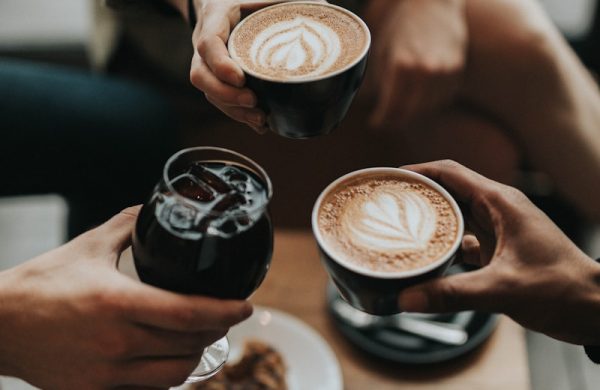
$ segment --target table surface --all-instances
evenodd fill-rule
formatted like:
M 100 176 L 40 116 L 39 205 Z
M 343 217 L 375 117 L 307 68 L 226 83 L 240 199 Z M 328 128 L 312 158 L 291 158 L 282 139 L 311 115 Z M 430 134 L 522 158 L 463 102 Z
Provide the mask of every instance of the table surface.
M 278 309 L 296 316 L 314 328 L 331 346 L 341 365 L 346 390 L 362 390 L 371 388 L 379 390 L 397 389 L 492 390 L 497 389 L 530 390 L 529 374 L 525 341 L 523 329 L 508 318 L 502 317 L 496 330 L 487 342 L 474 352 L 452 362 L 428 367 L 410 367 L 373 360 L 350 344 L 335 327 L 326 310 L 325 292 L 328 278 L 320 263 L 315 242 L 308 231 L 276 231 L 274 255 L 271 268 L 264 282 L 252 298 L 253 303 Z

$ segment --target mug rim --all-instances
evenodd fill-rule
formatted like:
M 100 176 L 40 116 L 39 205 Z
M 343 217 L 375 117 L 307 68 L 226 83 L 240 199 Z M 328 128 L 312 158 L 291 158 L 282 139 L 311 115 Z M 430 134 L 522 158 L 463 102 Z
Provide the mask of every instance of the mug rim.
M 367 55 L 371 46 L 371 34 L 370 30 L 364 21 L 357 15 L 351 11 L 337 5 L 326 3 L 317 3 L 313 1 L 292 1 L 290 2 L 285 2 L 265 7 L 252 13 L 238 23 L 231 32 L 229 36 L 227 47 L 229 55 L 244 72 L 249 75 L 261 80 L 277 83 L 288 84 L 302 84 L 315 82 L 335 77 L 347 71 L 355 66 L 363 60 Z M 250 18 L 274 8 L 293 5 L 306 4 L 317 6 L 332 8 L 345 13 L 349 15 L 359 23 L 366 35 L 366 43 L 360 55 L 354 60 L 345 66 L 333 72 L 311 78 L 306 78 L 287 80 L 278 79 L 274 77 L 261 75 L 249 69 L 241 62 L 233 45 L 228 44 L 237 32 Z
M 390 167 L 373 167 L 358 170 L 348 173 L 331 182 L 320 194 L 313 207 L 311 218 L 311 225 L 313 233 L 321 250 L 333 261 L 344 268 L 364 276 L 380 279 L 405 279 L 425 274 L 441 266 L 454 257 L 461 245 L 464 234 L 464 220 L 461 210 L 456 201 L 448 191 L 435 181 L 424 175 L 406 169 Z M 330 193 L 332 189 L 341 183 L 360 175 L 370 173 L 391 173 L 410 178 L 423 182 L 439 192 L 449 202 L 457 217 L 458 226 L 456 238 L 453 244 L 444 255 L 434 262 L 422 267 L 410 270 L 393 272 L 375 271 L 359 265 L 353 264 L 346 260 L 340 258 L 340 256 L 334 256 L 325 243 L 318 225 L 318 216 L 320 207 L 326 195 Z

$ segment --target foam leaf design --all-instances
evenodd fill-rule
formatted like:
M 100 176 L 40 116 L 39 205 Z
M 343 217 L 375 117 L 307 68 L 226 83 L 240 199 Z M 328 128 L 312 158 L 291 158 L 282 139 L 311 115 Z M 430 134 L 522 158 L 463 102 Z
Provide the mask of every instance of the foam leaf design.
M 409 192 L 394 193 L 390 192 L 382 192 L 372 199 L 365 202 L 348 215 L 347 222 L 352 235 L 360 244 L 377 249 L 390 250 L 417 250 L 426 246 L 435 231 L 436 223 L 436 213 L 427 199 L 417 194 Z
M 330 28 L 324 24 L 305 17 L 298 17 L 290 21 L 275 23 L 257 35 L 250 49 L 250 56 L 255 65 L 267 69 L 283 71 L 287 73 L 289 77 L 305 77 L 324 73 L 336 62 L 341 52 L 340 40 L 337 34 Z

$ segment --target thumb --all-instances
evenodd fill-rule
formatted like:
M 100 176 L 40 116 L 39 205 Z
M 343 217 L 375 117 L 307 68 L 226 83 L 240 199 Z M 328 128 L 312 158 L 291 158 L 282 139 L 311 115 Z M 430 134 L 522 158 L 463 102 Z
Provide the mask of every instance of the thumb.
M 94 230 L 98 236 L 102 238 L 102 242 L 109 246 L 107 249 L 110 252 L 117 252 L 119 253 L 126 249 L 131 243 L 131 237 L 141 206 L 135 206 L 124 209 L 105 223 Z
M 399 305 L 402 310 L 412 312 L 456 312 L 466 310 L 475 310 L 487 312 L 495 312 L 497 300 L 491 287 L 494 286 L 492 274 L 487 267 L 479 270 L 439 279 L 405 289 L 399 296 Z

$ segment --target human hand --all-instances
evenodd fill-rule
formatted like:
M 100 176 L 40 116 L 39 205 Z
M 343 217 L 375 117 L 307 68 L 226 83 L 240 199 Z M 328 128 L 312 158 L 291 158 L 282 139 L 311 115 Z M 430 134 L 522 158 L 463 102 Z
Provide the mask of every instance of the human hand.
M 464 0 L 380 0 L 371 2 L 366 11 L 365 17 L 369 23 L 374 35 L 372 54 L 368 75 L 368 83 L 376 103 L 370 119 L 371 125 L 377 128 L 387 125 L 403 125 L 448 103 L 457 92 L 466 60 L 466 52 L 468 36 Z
M 242 13 L 247 13 L 269 5 L 280 3 L 287 0 L 194 0 L 198 23 L 194 30 L 192 40 L 195 49 L 191 65 L 190 78 L 191 82 L 195 87 L 204 92 L 207 100 L 233 119 L 248 125 L 260 134 L 267 133 L 265 113 L 256 107 L 257 99 L 254 93 L 245 86 L 245 78 L 242 69 L 230 58 L 226 45 L 231 31 L 241 18 Z
M 454 162 L 442 161 L 402 167 L 425 175 L 437 181 L 452 193 L 463 206 L 467 229 L 473 233 L 464 237 L 462 248 L 463 261 L 483 267 L 475 271 L 439 279 L 407 289 L 400 295 L 400 307 L 407 311 L 432 312 L 452 312 L 466 310 L 474 310 L 505 313 L 527 328 L 544 333 L 556 339 L 578 344 L 600 345 L 600 267 L 577 248 L 544 213 L 534 206 L 523 193 L 513 188 L 490 180 Z
M 19 266 L 0 273 L 0 374 L 20 377 L 38 387 L 49 390 L 92 389 L 128 389 L 167 388 L 182 383 L 197 365 L 205 347 L 225 335 L 229 327 L 247 318 L 251 313 L 251 307 L 247 302 L 219 300 L 200 296 L 185 296 L 162 290 L 140 283 L 118 272 L 116 263 L 121 253 L 128 245 L 139 208 L 131 208 L 122 212 L 103 225 L 50 252 L 44 254 Z

